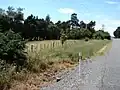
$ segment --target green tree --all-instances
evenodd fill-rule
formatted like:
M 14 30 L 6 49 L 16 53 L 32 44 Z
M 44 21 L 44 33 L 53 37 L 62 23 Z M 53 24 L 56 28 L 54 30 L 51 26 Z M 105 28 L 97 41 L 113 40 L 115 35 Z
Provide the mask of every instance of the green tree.
M 89 29 L 83 29 L 83 37 L 86 38 L 91 38 L 92 33 L 91 33 Z
M 1 8 L 0 9 L 0 15 L 5 15 L 5 10 Z
M 113 32 L 115 33 L 113 33 L 116 38 L 120 38 L 120 27 L 116 27 L 118 28 Z
M 81 30 L 82 28 L 86 28 L 86 25 L 83 20 L 82 22 L 81 20 L 80 25 Z
M 72 28 L 75 27 L 79 26 L 78 25 L 79 20 L 78 20 L 76 12 L 75 14 L 74 12 L 71 16 L 71 24 Z
M 111 38 L 110 34 L 109 33 L 102 30 L 98 30 L 100 31 L 96 31 L 93 35 L 94 39 L 103 39 L 101 40 L 106 39 L 110 40 Z
M 50 21 L 50 15 L 47 15 L 45 20 L 49 25 Z
M 99 33 L 105 34 L 102 36 L 100 35 L 102 37 L 107 37 L 106 35 L 110 36 L 107 34 L 109 33 L 101 32 L 96 32 L 94 27 L 95 27 L 96 22 L 95 21 L 91 21 L 87 24 L 82 21 L 79 23 L 76 12 L 71 15 L 71 20 L 61 22 L 61 21 L 56 22 L 58 23 L 53 23 L 49 15 L 46 16 L 45 19 L 41 18 L 38 18 L 38 16 L 31 15 L 27 17 L 28 18 L 24 20 L 24 15 L 23 11 L 24 9 L 19 7 L 19 8 L 14 9 L 16 8 L 9 6 L 7 11 L 3 10 L 5 9 L 0 9 L 0 26 L 2 26 L 2 33 L 7 31 L 11 29 L 13 31 L 16 33 L 20 33 L 23 39 L 34 40 L 41 40 L 60 39 L 61 34 L 60 34 L 63 29 L 65 35 L 67 35 L 68 39 L 85 39 L 83 38 L 87 37 L 91 39 L 94 35 L 94 37 L 98 37 L 99 35 Z M 114 33 L 117 37 L 119 34 L 119 30 L 118 30 Z M 72 25 L 72 29 L 71 27 Z

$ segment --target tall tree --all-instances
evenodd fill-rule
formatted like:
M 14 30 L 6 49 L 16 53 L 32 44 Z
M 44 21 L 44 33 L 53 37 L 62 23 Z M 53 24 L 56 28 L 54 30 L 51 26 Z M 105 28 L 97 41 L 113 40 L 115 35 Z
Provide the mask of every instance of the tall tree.
M 81 20 L 80 25 L 81 30 L 82 28 L 86 28 L 86 25 L 83 20 L 82 22 Z
M 17 8 L 16 13 L 14 17 L 14 30 L 12 31 L 19 33 L 17 32 L 21 32 L 22 35 L 24 31 L 23 32 L 24 28 L 24 15 L 22 11 L 23 11 L 23 8 L 19 8 L 21 7 Z
M 5 15 L 5 10 L 1 8 L 0 9 L 0 15 Z
M 73 27 L 76 28 L 79 24 L 78 23 L 79 21 L 77 17 L 77 14 L 75 13 L 74 12 L 71 16 L 71 23 L 72 29 Z
M 90 39 L 91 37 L 92 39 L 93 34 L 95 33 L 95 29 L 94 29 L 96 22 L 95 21 L 91 21 L 87 24 L 87 28 L 91 33 Z
M 50 15 L 47 15 L 45 21 L 46 19 L 46 21 L 49 25 L 50 21 Z

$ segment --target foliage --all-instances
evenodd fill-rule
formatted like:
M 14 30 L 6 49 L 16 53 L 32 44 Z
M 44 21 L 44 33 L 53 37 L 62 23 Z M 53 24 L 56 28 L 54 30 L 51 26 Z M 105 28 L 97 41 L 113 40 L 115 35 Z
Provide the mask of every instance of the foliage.
M 24 51 L 25 47 L 26 41 L 23 41 L 23 37 L 21 37 L 23 30 L 22 32 L 23 28 L 23 12 L 22 14 L 23 9 L 21 8 L 17 8 L 16 12 L 14 8 L 9 6 L 7 11 L 5 13 L 5 10 L 1 9 L 0 10 L 0 90 L 8 90 L 10 88 L 12 80 L 13 72 L 19 71 L 23 67 L 27 64 L 27 59 Z M 21 32 L 21 36 L 20 34 Z
M 71 16 L 71 24 L 72 28 L 76 27 L 80 24 L 78 24 L 79 20 L 77 18 L 77 14 L 75 13 L 74 12 Z
M 50 15 L 47 15 L 44 20 L 44 18 L 38 18 L 38 16 L 30 15 L 25 19 L 24 18 L 23 8 L 18 8 L 16 9 L 10 6 L 9 5 L 8 10 L 6 10 L 0 9 L 0 26 L 2 26 L 2 32 L 6 31 L 10 29 L 16 33 L 18 33 L 19 32 L 24 39 L 27 39 L 31 41 L 34 40 L 51 40 L 56 39 L 54 40 L 59 40 L 61 36 L 61 31 L 63 30 L 65 35 L 67 35 L 68 39 L 85 39 L 83 38 L 87 37 L 91 39 L 93 38 L 93 34 L 96 32 L 94 28 L 96 24 L 96 22 L 95 21 L 91 21 L 88 23 L 83 22 L 85 21 L 81 21 L 77 18 L 77 14 L 75 13 L 71 14 L 71 19 L 66 21 L 58 21 L 57 23 L 53 23 L 53 21 L 51 21 Z M 97 34 L 98 35 L 97 33 L 95 36 L 95 38 Z M 107 37 L 104 38 L 108 39 Z
M 120 38 L 120 27 L 119 27 L 113 32 L 115 33 L 113 33 L 116 38 Z
M 18 66 L 23 66 L 24 65 L 26 61 L 26 57 L 24 53 L 25 45 L 25 41 L 23 41 L 21 36 L 17 33 L 17 34 L 10 30 L 3 33 L 0 33 L 0 59 L 5 60 L 6 60 L 7 63 L 14 63 Z
M 101 40 L 106 39 L 110 40 L 110 34 L 107 32 L 102 31 L 104 30 L 98 30 L 100 31 L 96 31 L 93 35 L 94 38 L 97 39 L 103 39 Z

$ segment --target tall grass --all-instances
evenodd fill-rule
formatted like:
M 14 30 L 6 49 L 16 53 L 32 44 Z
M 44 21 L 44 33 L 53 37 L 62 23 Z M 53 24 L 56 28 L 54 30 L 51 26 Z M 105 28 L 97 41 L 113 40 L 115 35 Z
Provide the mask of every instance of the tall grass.
M 37 49 L 37 48 L 32 52 L 28 52 L 29 62 L 31 66 L 30 70 L 31 69 L 35 71 L 41 71 L 41 69 L 43 70 L 49 67 L 49 65 L 52 65 L 53 63 L 57 63 L 65 61 L 70 62 L 75 63 L 77 62 L 79 58 L 78 57 L 78 53 L 81 52 L 82 54 L 83 59 L 88 58 L 95 55 L 95 53 L 99 50 L 104 46 L 110 42 L 111 41 L 105 40 L 93 40 L 86 42 L 83 40 L 67 40 L 69 41 L 65 42 L 64 46 L 62 47 L 59 42 L 60 41 L 54 41 L 54 45 L 55 43 L 54 47 L 52 46 L 53 42 L 53 41 L 50 41 L 48 44 L 48 41 L 40 42 L 41 43 L 36 42 L 35 44 L 42 44 L 40 45 L 45 44 L 43 48 L 41 50 L 41 46 L 40 49 Z M 52 42 L 52 44 L 50 43 Z M 47 48 L 48 47 L 50 48 Z

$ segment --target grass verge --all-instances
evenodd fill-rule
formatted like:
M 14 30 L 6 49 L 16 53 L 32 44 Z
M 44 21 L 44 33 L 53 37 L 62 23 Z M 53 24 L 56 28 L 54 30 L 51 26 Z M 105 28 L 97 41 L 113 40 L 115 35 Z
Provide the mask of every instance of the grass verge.
M 78 53 L 81 52 L 82 54 L 83 59 L 96 55 L 96 52 L 100 51 L 98 52 L 101 53 L 105 51 L 105 47 L 106 49 L 108 47 L 107 45 L 112 41 L 104 40 L 91 40 L 86 42 L 83 40 L 77 40 L 75 41 L 67 41 L 64 45 L 63 47 L 59 45 L 54 47 L 55 48 L 51 48 L 37 49 L 37 48 L 33 51 L 35 52 L 28 52 L 28 64 L 27 69 L 23 70 L 19 73 L 14 74 L 12 75 L 12 79 L 14 80 L 12 85 L 11 90 L 39 90 L 41 84 L 42 85 L 47 84 L 54 80 L 55 80 L 56 73 L 57 74 L 61 71 L 69 68 L 69 69 L 75 66 L 78 62 L 79 56 L 78 58 Z M 46 42 L 45 40 L 44 42 L 42 42 L 46 47 L 47 45 L 45 45 Z M 101 51 L 98 50 L 104 47 Z M 48 42 L 47 40 L 47 44 L 48 44 L 49 40 Z M 39 44 L 39 42 L 36 43 Z M 67 43 L 68 42 L 70 43 Z M 70 44 L 71 43 L 73 44 Z

